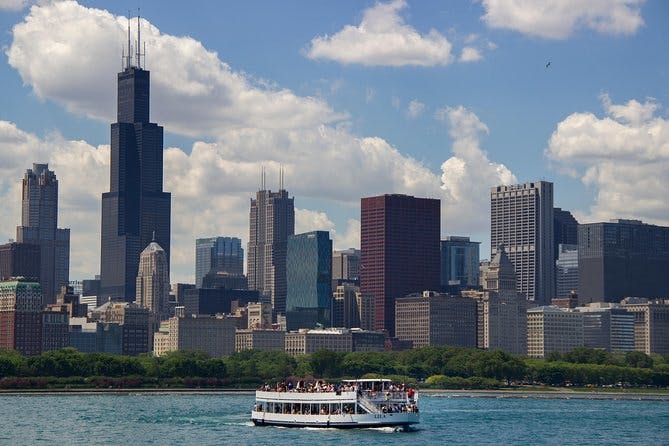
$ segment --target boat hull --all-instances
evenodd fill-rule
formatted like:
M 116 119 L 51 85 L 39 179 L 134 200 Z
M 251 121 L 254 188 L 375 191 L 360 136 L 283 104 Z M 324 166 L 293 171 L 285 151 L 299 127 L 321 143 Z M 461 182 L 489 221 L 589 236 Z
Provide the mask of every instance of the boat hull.
M 271 426 L 294 427 L 333 428 L 365 428 L 388 427 L 401 427 L 405 428 L 411 425 L 419 423 L 419 418 L 417 413 L 394 413 L 372 414 L 340 415 L 303 415 L 281 414 L 258 412 L 252 412 L 252 422 L 256 425 L 261 426 L 266 425 Z

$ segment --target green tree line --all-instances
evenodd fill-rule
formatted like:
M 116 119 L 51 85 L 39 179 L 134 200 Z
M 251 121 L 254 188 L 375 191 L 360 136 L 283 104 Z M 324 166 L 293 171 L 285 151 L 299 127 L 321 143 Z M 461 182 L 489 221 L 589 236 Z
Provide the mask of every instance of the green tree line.
M 280 351 L 247 350 L 222 358 L 210 358 L 202 352 L 173 352 L 161 357 L 147 355 L 126 356 L 97 353 L 82 353 L 70 348 L 30 357 L 25 357 L 14 351 L 0 351 L 0 387 L 44 387 L 49 385 L 103 387 L 164 386 L 250 387 L 291 377 L 335 379 L 386 376 L 409 383 L 419 382 L 421 386 L 439 388 L 497 388 L 513 384 L 532 384 L 588 386 L 607 386 L 611 385 L 669 387 L 669 355 L 648 356 L 640 352 L 613 354 L 600 350 L 580 348 L 565 354 L 552 354 L 544 359 L 533 359 L 500 351 L 490 351 L 453 347 L 426 347 L 402 352 L 364 352 L 340 353 L 324 350 L 308 355 L 292 356 Z

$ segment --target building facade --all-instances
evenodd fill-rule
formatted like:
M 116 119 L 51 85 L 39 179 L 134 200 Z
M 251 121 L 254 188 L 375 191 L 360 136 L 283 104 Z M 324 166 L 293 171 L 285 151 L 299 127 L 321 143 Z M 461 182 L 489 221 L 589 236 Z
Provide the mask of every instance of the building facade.
M 360 250 L 352 248 L 344 250 L 337 250 L 332 253 L 332 275 L 333 281 L 339 279 L 356 282 L 359 281 L 360 269 L 360 258 L 361 254 Z
M 322 349 L 338 352 L 351 352 L 353 347 L 352 333 L 348 329 L 334 328 L 328 329 L 301 329 L 298 331 L 286 332 L 285 337 L 285 351 L 291 355 L 310 354 Z
M 441 269 L 440 274 L 441 290 L 446 291 L 452 288 L 462 289 L 479 287 L 479 248 L 480 242 L 472 242 L 469 237 L 446 236 L 440 243 L 440 249 Z
M 491 201 L 491 258 L 500 244 L 504 245 L 515 270 L 517 283 L 517 291 L 523 294 L 537 305 L 547 304 L 554 297 L 555 291 L 554 227 L 553 184 L 545 181 L 540 181 L 517 185 L 492 187 L 490 191 Z
M 527 311 L 528 303 L 524 296 L 516 291 L 516 281 L 515 270 L 506 253 L 504 246 L 500 244 L 494 257 L 489 263 L 485 276 L 485 291 L 471 295 L 477 302 L 477 343 L 479 348 L 494 350 L 498 349 L 515 354 L 527 354 Z M 468 292 L 462 292 L 464 296 Z
M 578 232 L 578 267 L 579 271 L 578 288 L 579 300 L 581 304 L 592 302 L 619 302 L 625 297 L 630 296 L 652 298 L 669 296 L 669 282 L 663 278 L 669 268 L 669 227 L 645 224 L 638 220 L 623 220 L 619 219 L 606 223 L 580 224 Z
M 99 322 L 103 324 L 115 324 L 121 327 L 122 335 L 122 354 L 127 355 L 136 355 L 149 352 L 151 340 L 149 337 L 153 338 L 153 333 L 150 329 L 150 317 L 149 310 L 133 303 L 108 301 L 108 302 L 96 308 L 91 314 L 92 322 Z
M 110 190 L 102 194 L 101 247 L 101 293 L 103 301 L 112 300 L 131 302 L 136 298 L 136 281 L 141 251 L 154 239 L 166 252 L 169 271 L 171 222 L 171 194 L 163 191 L 163 127 L 149 121 L 150 95 L 150 73 L 141 67 L 140 59 L 133 62 L 129 54 L 123 71 L 117 74 L 117 122 L 111 125 L 110 176 Z
M 669 299 L 624 298 L 621 303 L 622 308 L 634 315 L 634 328 L 635 350 L 643 352 L 647 354 L 669 354 Z
M 154 334 L 154 355 L 160 356 L 170 351 L 182 350 L 197 351 L 203 351 L 211 357 L 220 357 L 228 355 L 235 351 L 235 335 L 236 325 L 234 319 L 223 316 L 196 315 L 198 316 L 172 317 L 163 324 L 167 327 L 167 331 L 160 331 Z
M 139 268 L 136 280 L 136 297 L 135 302 L 140 306 L 148 309 L 153 319 L 158 320 L 164 319 L 168 317 L 167 307 L 170 289 L 168 263 L 166 252 L 162 248 L 159 244 L 153 241 L 141 252 L 140 259 Z
M 258 290 L 260 294 L 269 298 L 275 314 L 285 314 L 287 285 L 286 280 L 286 261 L 288 237 L 294 234 L 295 221 L 294 212 L 294 198 L 290 198 L 287 191 L 282 188 L 276 193 L 264 188 L 256 193 L 255 199 L 251 199 L 250 210 L 250 226 L 247 262 L 248 287 L 252 290 Z
M 39 281 L 40 275 L 40 246 L 32 244 L 12 242 L 0 246 L 0 280 L 7 280 L 11 278 L 23 277 L 33 279 Z
M 67 285 L 69 277 L 70 229 L 62 229 L 57 227 L 58 208 L 58 181 L 54 172 L 48 169 L 48 164 L 40 164 L 34 163 L 32 169 L 28 169 L 24 176 L 22 184 L 22 217 L 21 226 L 17 226 L 16 235 L 18 243 L 25 243 L 39 246 L 40 251 L 39 262 L 39 281 L 42 287 L 43 305 L 54 303 L 56 295 L 62 285 Z
M 235 351 L 240 351 L 252 349 L 270 351 L 285 351 L 285 336 L 286 332 L 282 330 L 260 329 L 248 328 L 250 329 L 240 329 L 236 331 L 235 342 Z
M 573 292 L 578 292 L 578 244 L 559 244 L 556 263 L 556 297 L 561 298 L 567 297 Z
M 562 353 L 569 352 L 576 348 L 584 346 L 583 331 L 583 320 L 582 313 L 567 310 L 552 306 L 543 306 L 527 309 L 527 334 L 528 356 L 542 358 L 553 351 Z
M 440 279 L 440 258 L 439 254 L 440 228 L 440 200 L 395 194 L 361 198 L 361 257 L 360 278 L 361 294 L 373 296 L 375 301 L 375 330 L 384 330 L 393 336 L 395 328 L 395 299 L 427 289 L 434 290 L 439 289 Z
M 235 237 L 220 237 L 213 237 L 196 239 L 196 264 L 195 269 L 196 287 L 203 287 L 203 278 L 208 274 L 212 272 L 217 273 L 226 273 L 233 276 L 243 276 L 243 269 L 244 253 L 240 239 Z
M 395 310 L 396 314 L 395 319 L 396 324 L 395 335 L 397 339 L 412 342 L 414 348 L 429 346 L 442 346 L 446 345 L 468 347 L 477 347 L 477 303 L 471 299 L 452 296 L 431 291 L 420 292 L 396 300 Z
M 314 328 L 318 325 L 327 326 L 331 325 L 332 290 L 332 242 L 327 231 L 314 231 L 306 233 L 289 236 L 287 244 L 287 254 L 286 263 L 287 275 L 286 320 L 288 330 L 295 330 L 301 328 Z
M 19 280 L 0 281 L 0 350 L 15 350 L 25 355 L 37 355 L 41 353 L 42 343 L 41 335 L 42 309 L 42 291 L 39 283 Z
M 633 313 L 627 311 L 616 304 L 598 303 L 594 303 L 584 307 L 577 307 L 577 311 L 581 312 L 583 316 L 584 347 L 603 349 L 615 353 L 622 353 L 635 350 L 635 338 L 634 327 L 635 317 Z

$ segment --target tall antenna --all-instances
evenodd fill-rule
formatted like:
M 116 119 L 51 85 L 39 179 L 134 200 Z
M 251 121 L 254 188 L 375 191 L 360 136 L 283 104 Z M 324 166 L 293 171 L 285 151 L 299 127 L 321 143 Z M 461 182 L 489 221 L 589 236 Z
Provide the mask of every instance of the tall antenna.
M 282 165 L 280 165 L 279 178 L 279 190 L 283 190 L 284 189 L 283 182 L 284 171 Z
M 128 11 L 128 21 L 127 28 L 128 50 L 127 57 L 126 68 L 130 68 L 131 64 L 132 52 L 131 46 L 130 31 L 130 11 Z
M 137 45 L 136 52 L 137 50 L 136 60 L 138 68 L 141 68 L 141 39 L 140 24 L 141 18 L 140 13 L 140 9 L 138 6 L 137 25 L 137 30 L 138 34 Z

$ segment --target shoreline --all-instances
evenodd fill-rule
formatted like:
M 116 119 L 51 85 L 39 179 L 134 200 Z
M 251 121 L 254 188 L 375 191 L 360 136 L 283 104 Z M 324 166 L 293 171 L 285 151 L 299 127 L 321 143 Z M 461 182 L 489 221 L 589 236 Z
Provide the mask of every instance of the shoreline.
M 432 389 L 421 389 L 419 393 L 429 398 L 499 398 L 522 399 L 557 399 L 622 400 L 650 401 L 669 402 L 669 392 L 606 391 L 588 390 L 577 390 L 558 388 L 549 388 L 545 390 L 527 389 L 474 390 Z M 137 388 L 115 389 L 80 388 L 70 389 L 60 388 L 58 389 L 0 389 L 0 396 L 143 396 L 198 395 L 204 396 L 229 395 L 255 395 L 255 389 L 224 388 L 216 389 L 192 388 L 175 388 L 171 389 L 159 388 Z

